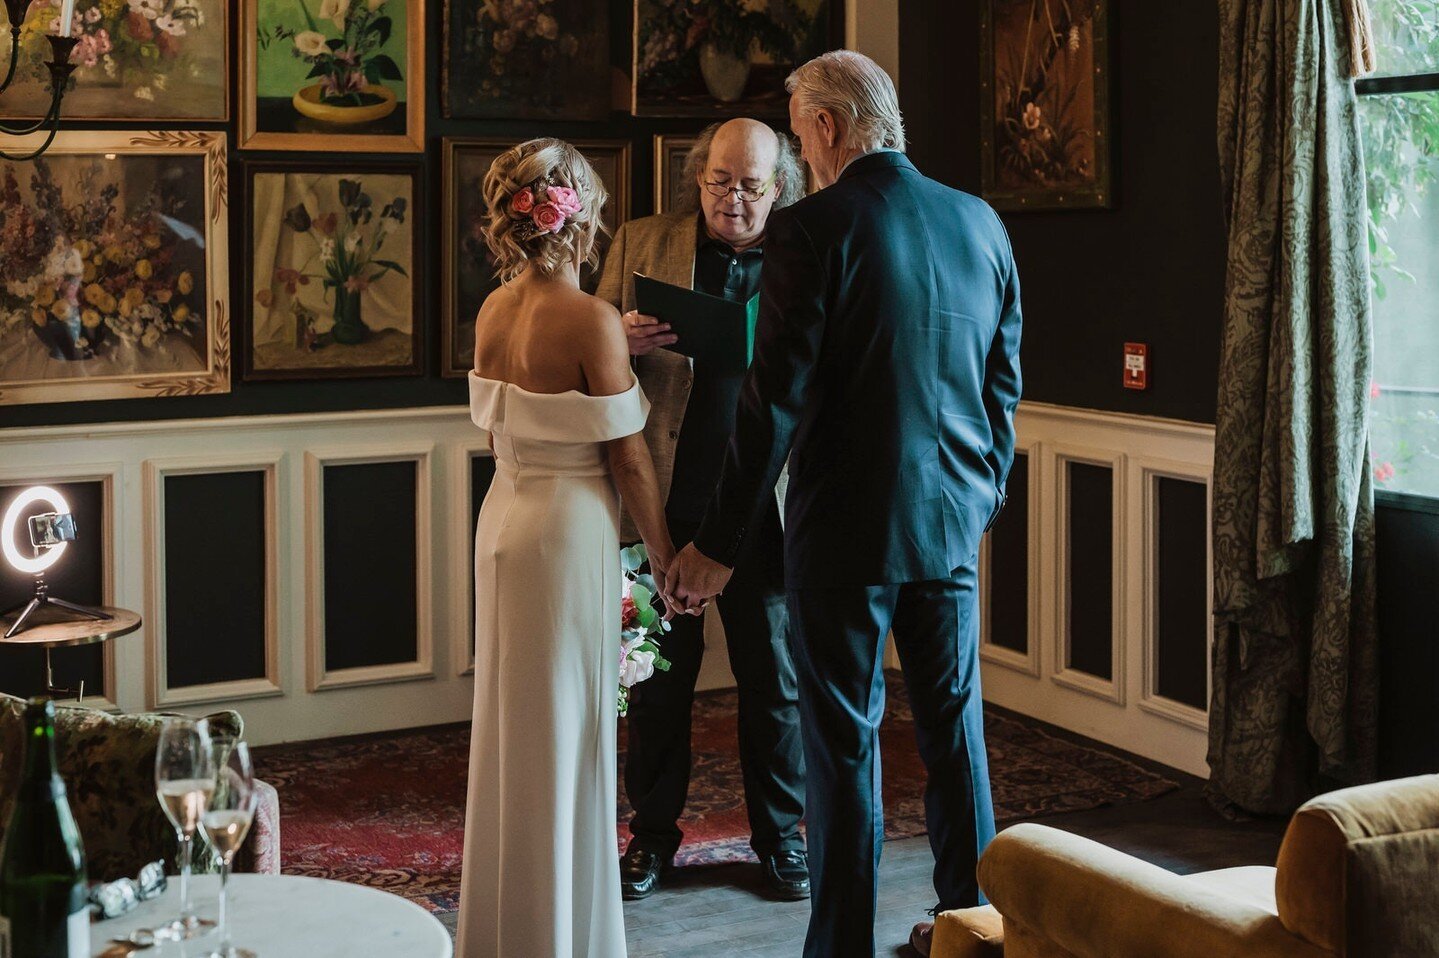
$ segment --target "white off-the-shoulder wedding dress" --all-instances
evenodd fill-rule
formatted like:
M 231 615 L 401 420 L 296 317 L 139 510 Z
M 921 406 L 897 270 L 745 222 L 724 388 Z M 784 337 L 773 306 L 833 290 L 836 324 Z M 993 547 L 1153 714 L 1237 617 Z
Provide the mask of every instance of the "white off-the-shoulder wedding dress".
M 622 587 L 618 535 L 619 498 L 608 469 L 605 442 L 641 432 L 649 407 L 637 382 L 622 394 L 596 398 L 582 393 L 540 394 L 470 372 L 471 419 L 491 434 L 497 470 L 480 512 L 476 540 L 476 631 L 475 696 L 458 944 L 459 958 L 622 958 L 626 955 L 616 839 L 616 708 Z

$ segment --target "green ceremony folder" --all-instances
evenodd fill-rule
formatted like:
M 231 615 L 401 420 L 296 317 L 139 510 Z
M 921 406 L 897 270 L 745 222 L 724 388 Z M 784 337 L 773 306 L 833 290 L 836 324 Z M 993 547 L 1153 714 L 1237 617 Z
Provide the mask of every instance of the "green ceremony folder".
M 758 294 L 746 303 L 737 302 L 660 281 L 637 272 L 634 275 L 637 312 L 654 316 L 670 326 L 679 341 L 668 347 L 712 368 L 743 372 L 752 360 L 758 311 Z

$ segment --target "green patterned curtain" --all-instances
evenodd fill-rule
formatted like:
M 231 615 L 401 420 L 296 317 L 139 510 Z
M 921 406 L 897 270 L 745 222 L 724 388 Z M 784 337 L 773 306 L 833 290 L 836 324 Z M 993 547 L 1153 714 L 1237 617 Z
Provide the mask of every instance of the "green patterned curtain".
M 1217 803 L 1259 813 L 1286 813 L 1328 780 L 1353 783 L 1374 777 L 1377 671 L 1374 595 L 1373 495 L 1368 466 L 1367 412 L 1371 362 L 1371 325 L 1364 175 L 1353 85 L 1345 0 L 1220 0 L 1219 154 L 1228 225 L 1228 251 L 1216 433 L 1213 516 L 1215 638 L 1209 744 L 1210 794 Z

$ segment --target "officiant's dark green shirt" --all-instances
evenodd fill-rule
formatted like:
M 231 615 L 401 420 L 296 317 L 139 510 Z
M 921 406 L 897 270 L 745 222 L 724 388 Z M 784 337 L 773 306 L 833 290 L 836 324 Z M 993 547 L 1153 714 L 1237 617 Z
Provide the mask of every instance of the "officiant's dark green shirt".
M 693 384 L 676 448 L 673 478 L 666 511 L 671 520 L 688 523 L 699 521 L 715 489 L 728 440 L 734 426 L 737 405 L 743 381 L 743 373 L 724 374 L 696 360 Z M 697 240 L 693 287 L 696 291 L 738 302 L 746 302 L 759 292 L 763 255 L 761 245 L 739 252 L 724 242 L 709 237 L 701 214 L 697 222 Z M 734 334 L 737 338 L 746 335 L 742 325 L 735 325 Z

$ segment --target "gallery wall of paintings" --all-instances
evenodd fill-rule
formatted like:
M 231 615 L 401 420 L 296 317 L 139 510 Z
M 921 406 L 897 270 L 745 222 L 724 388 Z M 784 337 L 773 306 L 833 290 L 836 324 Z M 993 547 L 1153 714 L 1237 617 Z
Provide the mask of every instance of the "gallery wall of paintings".
M 536 134 L 569 138 L 591 158 L 610 192 L 608 225 L 675 206 L 684 190 L 679 171 L 694 135 L 714 120 L 749 114 L 786 126 L 783 78 L 794 63 L 843 43 L 841 0 L 138 0 L 76 0 L 74 81 L 64 100 L 62 132 L 39 162 L 0 161 L 0 426 L 343 410 L 462 403 L 474 312 L 496 282 L 476 233 L 478 182 L 496 154 Z M 17 82 L 0 97 L 0 119 L 33 118 L 48 105 L 43 35 L 55 27 L 61 0 L 33 0 L 22 28 Z M 28 141 L 7 136 L 2 148 L 14 153 Z

